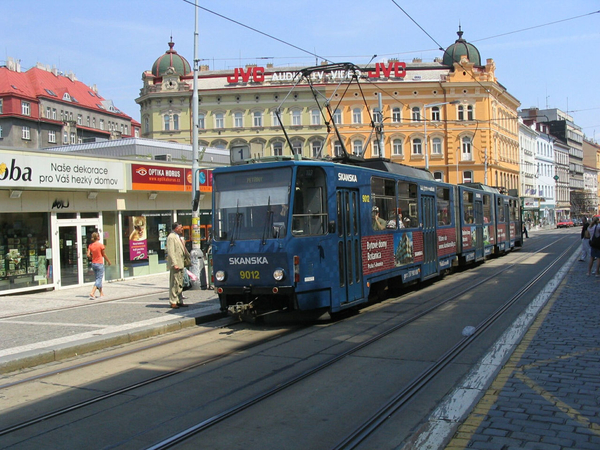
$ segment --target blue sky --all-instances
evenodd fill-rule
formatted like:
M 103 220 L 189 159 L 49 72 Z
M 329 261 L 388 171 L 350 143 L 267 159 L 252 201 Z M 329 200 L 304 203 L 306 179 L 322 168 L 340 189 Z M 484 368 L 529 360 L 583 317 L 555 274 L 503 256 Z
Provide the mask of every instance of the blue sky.
M 315 65 L 315 57 L 310 52 L 336 62 L 366 63 L 376 54 L 376 61 L 391 57 L 410 62 L 415 56 L 429 62 L 442 54 L 434 40 L 444 48 L 453 43 L 460 22 L 466 40 L 477 46 L 483 60 L 494 58 L 498 81 L 526 107 L 558 108 L 569 112 L 588 137 L 600 142 L 600 12 L 600 1 L 596 0 L 511 0 L 499 2 L 435 0 L 424 1 L 376 0 L 367 1 L 343 0 L 289 2 L 272 0 L 198 0 L 198 5 L 254 28 L 297 47 L 289 46 L 202 10 L 199 11 L 199 59 L 215 70 L 231 69 L 251 63 L 302 66 Z M 141 76 L 167 48 L 172 34 L 176 51 L 193 63 L 194 0 L 99 0 L 18 0 L 3 10 L 1 65 L 9 57 L 20 60 L 24 71 L 39 62 L 74 72 L 79 80 L 89 85 L 96 84 L 101 95 L 114 101 L 116 106 L 139 121 L 141 113 L 135 100 L 142 85 Z M 411 16 L 412 21 L 397 5 Z

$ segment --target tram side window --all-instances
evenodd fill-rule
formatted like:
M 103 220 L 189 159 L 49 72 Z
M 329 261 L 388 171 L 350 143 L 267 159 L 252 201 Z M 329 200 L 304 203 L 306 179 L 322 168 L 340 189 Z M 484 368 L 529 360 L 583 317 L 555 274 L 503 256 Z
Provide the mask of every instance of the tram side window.
M 299 167 L 298 170 L 293 200 L 293 209 L 292 234 L 297 236 L 320 235 L 327 233 L 327 211 L 325 206 L 326 192 L 325 175 L 321 169 L 313 167 Z
M 505 222 L 505 216 L 504 212 L 503 199 L 498 197 L 497 202 L 498 222 Z
M 438 187 L 436 190 L 437 202 L 437 220 L 438 226 L 451 225 L 450 204 L 450 189 Z
M 492 207 L 491 196 L 489 195 L 483 195 L 483 220 L 485 224 L 490 223 L 492 223 Z
M 464 190 L 463 195 L 463 216 L 465 224 L 471 224 L 475 223 L 475 219 L 473 201 L 473 193 Z
M 510 219 L 512 221 L 517 221 L 519 216 L 519 208 L 516 200 L 510 200 L 509 205 L 511 206 L 509 207 Z
M 393 229 L 397 227 L 396 223 L 397 221 L 395 210 L 395 185 L 394 180 L 377 177 L 371 177 L 371 198 L 372 228 L 375 230 L 383 230 L 387 228 Z
M 404 181 L 399 181 L 398 184 L 398 210 L 397 210 L 399 226 L 402 228 L 409 228 L 418 227 L 420 222 L 419 217 L 417 199 L 417 184 Z

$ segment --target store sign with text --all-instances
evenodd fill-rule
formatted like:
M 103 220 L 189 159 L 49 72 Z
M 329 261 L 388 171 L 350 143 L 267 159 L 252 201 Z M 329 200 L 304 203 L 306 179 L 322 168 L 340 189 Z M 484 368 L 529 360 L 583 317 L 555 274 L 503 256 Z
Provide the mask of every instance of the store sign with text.
M 193 181 L 192 170 L 183 168 L 137 164 L 131 164 L 132 190 L 184 191 L 192 192 Z M 198 175 L 198 183 L 200 191 L 212 191 L 212 171 L 201 169 Z
M 45 188 L 56 189 L 60 188 L 106 190 L 120 190 L 126 188 L 124 168 L 122 163 L 59 157 L 42 156 L 5 152 L 1 152 L 0 157 L 0 187 L 18 187 Z

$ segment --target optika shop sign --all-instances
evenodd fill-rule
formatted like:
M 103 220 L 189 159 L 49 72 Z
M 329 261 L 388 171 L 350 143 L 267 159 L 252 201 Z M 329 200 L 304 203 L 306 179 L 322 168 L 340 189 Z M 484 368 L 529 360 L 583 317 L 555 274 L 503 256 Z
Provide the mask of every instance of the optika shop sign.
M 125 188 L 125 182 L 123 164 L 119 163 L 79 159 L 56 158 L 44 156 L 25 155 L 6 153 L 0 153 L 0 187 L 22 187 L 45 188 L 53 189 L 58 188 L 106 190 L 107 189 L 120 190 Z

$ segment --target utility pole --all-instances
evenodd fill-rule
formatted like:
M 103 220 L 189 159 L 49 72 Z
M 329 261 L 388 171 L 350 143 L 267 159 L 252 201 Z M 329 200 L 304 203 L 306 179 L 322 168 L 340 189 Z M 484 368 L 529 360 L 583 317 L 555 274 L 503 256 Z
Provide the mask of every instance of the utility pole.
M 192 243 L 191 262 L 192 260 L 191 272 L 196 276 L 198 281 L 193 283 L 194 288 L 201 286 L 206 287 L 207 281 L 200 278 L 204 276 L 204 256 L 200 247 L 200 234 L 199 201 L 199 171 L 198 130 L 198 72 L 199 68 L 198 63 L 198 9 L 197 0 L 195 0 L 195 22 L 194 33 L 193 78 L 192 113 L 192 202 Z

